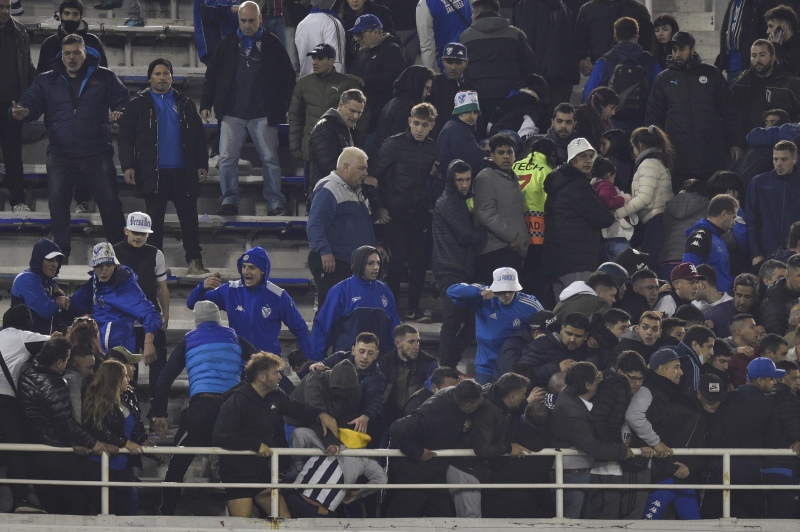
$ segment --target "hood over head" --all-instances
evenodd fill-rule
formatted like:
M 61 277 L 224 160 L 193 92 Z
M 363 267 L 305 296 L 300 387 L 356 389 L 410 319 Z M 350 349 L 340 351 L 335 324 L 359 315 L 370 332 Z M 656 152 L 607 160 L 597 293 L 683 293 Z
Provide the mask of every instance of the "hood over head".
M 415 104 L 422 102 L 422 96 L 423 90 L 427 81 L 432 78 L 432 73 L 429 68 L 421 65 L 412 65 L 402 71 L 393 84 L 393 94 L 395 97 L 404 96 L 410 99 Z
M 264 278 L 262 282 L 266 282 L 270 273 L 271 265 L 269 257 L 265 249 L 259 246 L 256 246 L 246 251 L 237 261 L 237 268 L 241 277 L 242 273 L 242 267 L 243 263 L 252 263 L 264 273 Z
M 328 376 L 328 387 L 332 394 L 339 396 L 343 396 L 360 395 L 360 384 L 358 380 L 357 370 L 353 364 L 349 359 L 345 359 L 334 366 L 331 370 Z
M 583 281 L 575 281 L 568 286 L 563 290 L 559 296 L 559 301 L 564 301 L 575 295 L 582 294 L 597 296 L 596 292 Z
M 454 159 L 448 166 L 446 173 L 445 184 L 446 191 L 450 193 L 458 194 L 457 188 L 455 182 L 455 167 L 461 164 L 466 164 L 463 160 L 459 159 Z M 468 196 L 472 196 L 472 182 L 469 191 Z
M 376 247 L 365 245 L 354 250 L 351 256 L 351 270 L 353 274 L 359 278 L 363 278 L 364 267 L 365 267 L 369 256 L 375 253 L 380 254 Z M 378 278 L 380 279 L 383 272 L 383 261 L 381 261 L 381 267 L 379 271 Z
M 41 274 L 42 268 L 42 263 L 45 258 L 51 258 L 56 257 L 59 263 L 59 267 L 55 274 L 57 275 L 63 261 L 64 256 L 59 246 L 54 242 L 45 238 L 40 238 L 35 244 L 33 248 L 29 264 L 30 271 Z

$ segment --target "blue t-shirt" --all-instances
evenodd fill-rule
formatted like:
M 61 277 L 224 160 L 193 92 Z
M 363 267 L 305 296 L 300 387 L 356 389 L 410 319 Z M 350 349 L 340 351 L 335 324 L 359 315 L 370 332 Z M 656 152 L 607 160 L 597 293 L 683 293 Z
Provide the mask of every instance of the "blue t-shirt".
M 180 117 L 173 91 L 163 94 L 157 94 L 151 90 L 150 94 L 155 106 L 157 113 L 158 141 L 159 168 L 184 168 L 181 140 Z

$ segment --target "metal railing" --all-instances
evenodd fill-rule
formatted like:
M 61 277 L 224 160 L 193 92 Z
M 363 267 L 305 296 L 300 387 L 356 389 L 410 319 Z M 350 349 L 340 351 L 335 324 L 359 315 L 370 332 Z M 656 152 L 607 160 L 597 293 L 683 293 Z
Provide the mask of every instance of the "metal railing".
M 371 489 L 522 489 L 555 489 L 556 517 L 563 518 L 563 498 L 565 489 L 606 489 L 659 490 L 670 489 L 663 484 L 564 484 L 563 456 L 584 456 L 579 451 L 568 449 L 546 449 L 531 454 L 526 457 L 554 456 L 555 482 L 547 483 L 459 484 L 368 484 Z M 790 485 L 731 485 L 731 457 L 754 456 L 774 456 L 797 457 L 791 449 L 681 449 L 675 448 L 672 456 L 722 456 L 722 484 L 676 484 L 673 489 L 706 489 L 723 490 L 723 518 L 730 518 L 730 490 L 792 490 Z M 207 488 L 207 483 L 142 482 L 117 482 L 109 480 L 109 455 L 103 453 L 101 457 L 101 481 L 44 480 L 38 479 L 0 479 L 0 484 L 59 485 L 101 487 L 101 514 L 109 514 L 109 487 L 134 487 L 180 489 Z M 279 515 L 278 489 L 298 489 L 298 484 L 279 483 L 279 456 L 325 456 L 323 450 L 307 448 L 272 448 L 271 465 L 271 482 L 267 484 L 237 483 L 213 483 L 217 488 L 251 488 L 255 486 L 272 490 L 270 517 L 275 518 Z M 256 456 L 254 451 L 234 451 L 213 447 L 143 447 L 144 454 L 236 455 L 243 456 Z M 73 449 L 34 444 L 0 444 L 0 452 L 49 452 L 72 453 Z M 341 456 L 382 457 L 396 458 L 405 456 L 401 451 L 389 449 L 347 449 L 340 452 Z M 473 450 L 435 450 L 436 457 L 475 457 Z M 367 484 L 336 484 L 336 489 L 363 489 Z M 305 488 L 331 488 L 329 484 L 310 484 L 301 485 Z M 640 455 L 639 449 L 632 449 L 635 455 Z M 127 453 L 126 449 L 121 449 L 120 453 Z

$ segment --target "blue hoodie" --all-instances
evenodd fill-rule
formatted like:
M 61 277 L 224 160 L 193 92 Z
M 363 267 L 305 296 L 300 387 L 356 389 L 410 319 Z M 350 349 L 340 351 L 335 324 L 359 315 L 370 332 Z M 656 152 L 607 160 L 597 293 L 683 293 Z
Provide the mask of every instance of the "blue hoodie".
M 62 330 L 64 325 L 56 300 L 61 295 L 56 279 L 47 279 L 42 273 L 42 262 L 48 254 L 55 252 L 61 253 L 60 247 L 53 241 L 43 238 L 36 242 L 33 248 L 29 264 L 29 268 L 18 274 L 14 280 L 11 289 L 12 298 L 11 305 L 23 303 L 31 310 L 33 321 L 31 331 L 46 335 L 56 331 Z M 56 272 L 56 277 L 60 269 L 63 256 L 59 256 L 59 266 Z
M 219 287 L 211 290 L 205 289 L 203 281 L 194 289 L 187 300 L 187 306 L 192 310 L 196 302 L 206 300 L 214 302 L 220 309 L 227 312 L 230 327 L 260 350 L 280 355 L 281 351 L 279 335 L 283 322 L 295 336 L 301 350 L 308 356 L 312 352 L 310 338 L 306 324 L 289 294 L 268 280 L 271 266 L 267 252 L 261 247 L 254 247 L 245 252 L 237 261 L 237 267 L 241 276 L 243 263 L 252 263 L 264 273 L 261 283 L 251 288 L 246 287 L 243 278 L 223 284 Z
M 99 326 L 102 346 L 105 351 L 121 345 L 132 352 L 136 352 L 134 322 L 139 321 L 143 326 L 145 333 L 155 334 L 162 325 L 160 313 L 146 297 L 138 285 L 136 274 L 128 266 L 120 265 L 107 283 L 100 283 L 94 271 L 90 272 L 92 278 L 77 290 L 71 299 L 71 307 L 82 313 L 90 312 Z
M 721 237 L 721 229 L 702 217 L 690 228 L 685 231 L 687 238 L 686 249 L 682 258 L 682 262 L 689 262 L 695 265 L 707 264 L 713 267 L 717 274 L 717 289 L 722 293 L 729 293 L 733 285 L 733 277 L 730 272 L 730 259 L 727 246 Z
M 362 246 L 352 254 L 351 261 L 352 276 L 331 288 L 323 305 L 315 317 L 312 329 L 312 350 L 307 353 L 307 358 L 315 360 L 323 360 L 329 346 L 333 345 L 333 352 L 344 351 L 349 352 L 355 343 L 355 339 L 360 332 L 372 332 L 378 336 L 380 349 L 388 353 L 393 347 L 393 331 L 400 323 L 394 296 L 389 288 L 379 280 L 371 281 L 361 278 L 367 258 L 377 250 L 370 246 Z

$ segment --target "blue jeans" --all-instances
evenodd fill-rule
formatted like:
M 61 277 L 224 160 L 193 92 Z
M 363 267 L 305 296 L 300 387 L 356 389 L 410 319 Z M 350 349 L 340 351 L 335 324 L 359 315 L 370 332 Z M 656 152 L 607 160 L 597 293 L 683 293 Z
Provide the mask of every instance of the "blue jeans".
M 285 49 L 286 47 L 286 41 L 285 24 L 283 16 L 264 16 L 262 22 L 262 26 L 265 30 L 270 32 L 277 36 L 281 42 Z
M 125 224 L 125 219 L 118 193 L 118 185 L 116 179 L 116 171 L 112 157 L 106 154 L 82 157 L 66 157 L 51 153 L 47 155 L 47 164 L 49 205 L 51 220 L 51 231 L 54 240 L 59 246 L 64 254 L 69 257 L 71 251 L 70 240 L 71 220 L 70 207 L 75 187 L 78 182 L 84 182 L 91 192 L 100 212 L 106 239 L 113 244 L 121 241 L 125 238 L 123 229 Z
M 241 149 L 249 133 L 261 160 L 263 176 L 263 197 L 267 202 L 269 210 L 285 206 L 286 200 L 281 191 L 281 170 L 278 157 L 278 137 L 277 128 L 269 126 L 267 117 L 247 120 L 226 116 L 222 119 L 220 130 L 220 155 L 219 162 L 220 182 L 222 194 L 221 199 L 222 204 L 232 204 L 238 207 L 239 201 L 238 172 L 238 161 L 241 153 Z
M 582 518 L 583 509 L 586 491 L 574 489 L 572 490 L 564 489 L 563 502 L 564 518 L 577 519 Z M 576 470 L 564 470 L 564 483 L 588 484 L 593 483 L 589 469 L 578 469 Z M 551 477 L 555 483 L 555 471 L 553 471 Z

